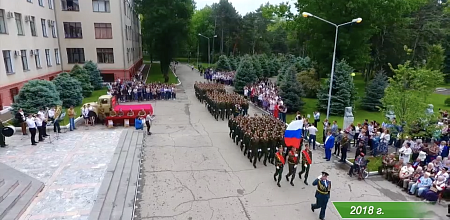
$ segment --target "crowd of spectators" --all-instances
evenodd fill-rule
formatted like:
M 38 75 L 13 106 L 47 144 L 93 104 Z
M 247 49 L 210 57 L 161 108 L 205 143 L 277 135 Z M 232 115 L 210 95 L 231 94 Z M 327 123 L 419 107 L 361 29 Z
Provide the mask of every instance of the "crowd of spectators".
M 204 76 L 204 79 L 206 79 L 209 81 L 223 84 L 232 86 L 235 76 L 236 72 L 234 71 L 217 71 L 209 68 L 207 69 L 206 69 L 203 76 Z
M 119 80 L 111 84 L 108 84 L 108 94 L 115 96 L 116 100 L 120 102 L 136 102 L 156 100 L 176 100 L 176 88 L 175 84 L 171 84 L 158 82 L 152 83 L 145 83 L 144 81 L 135 79 L 126 81 Z

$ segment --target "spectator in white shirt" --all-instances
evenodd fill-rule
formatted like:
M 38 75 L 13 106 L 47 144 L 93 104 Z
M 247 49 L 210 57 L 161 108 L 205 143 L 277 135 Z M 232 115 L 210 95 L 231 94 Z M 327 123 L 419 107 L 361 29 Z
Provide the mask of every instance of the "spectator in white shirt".
M 44 140 L 44 135 L 43 137 L 44 132 L 43 130 L 47 128 L 45 127 L 43 127 L 43 123 L 42 116 L 39 114 L 38 114 L 34 121 L 36 123 L 38 134 L 38 141 L 40 142 Z
M 26 120 L 26 123 L 29 129 L 29 131 L 31 135 L 31 141 L 32 145 L 36 145 L 38 143 L 35 141 L 36 131 L 36 125 L 33 116 L 30 114 L 29 114 Z
M 309 135 L 309 142 L 310 146 L 312 141 L 313 150 L 315 150 L 316 138 L 316 134 L 318 131 L 318 130 L 314 125 L 313 123 L 312 125 L 311 125 L 307 128 Z
M 317 110 L 315 113 L 314 111 L 314 127 L 317 127 L 317 123 L 320 122 L 320 114 Z

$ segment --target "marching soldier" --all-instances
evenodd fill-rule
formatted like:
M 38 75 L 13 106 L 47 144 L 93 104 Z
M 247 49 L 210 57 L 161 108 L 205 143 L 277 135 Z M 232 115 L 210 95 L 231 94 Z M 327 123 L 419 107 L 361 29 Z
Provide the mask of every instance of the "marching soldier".
M 283 167 L 285 163 L 285 158 L 283 152 L 283 148 L 279 148 L 277 153 L 275 155 L 275 165 L 276 171 L 275 169 L 274 179 L 277 183 L 277 186 L 280 187 L 281 187 L 280 183 L 282 176 L 283 171 Z
M 296 170 L 298 162 L 298 153 L 296 148 L 292 147 L 288 154 L 288 161 L 289 169 L 289 173 L 285 176 L 287 181 L 289 181 L 292 186 L 294 186 L 293 181 L 295 177 Z M 289 177 L 291 177 L 291 180 L 289 180 Z
M 307 186 L 308 184 L 307 180 L 308 178 L 310 166 L 312 163 L 312 152 L 309 147 L 309 143 L 305 143 L 305 148 L 302 152 L 302 165 L 301 163 L 302 168 L 301 172 L 299 174 L 299 178 L 302 179 L 302 174 L 305 174 L 304 178 L 304 182 Z
M 322 172 L 322 175 L 317 178 L 312 184 L 314 185 L 312 186 L 317 186 L 316 192 L 315 194 L 316 202 L 315 204 L 311 204 L 311 209 L 314 213 L 315 209 L 320 209 L 319 220 L 324 220 L 325 216 L 325 213 L 327 206 L 328 201 L 330 197 L 331 185 L 331 181 L 327 179 L 329 175 L 327 172 Z
M 253 137 L 250 142 L 250 149 L 249 153 L 250 159 L 251 164 L 253 161 L 253 167 L 256 168 L 256 161 L 257 161 L 260 144 L 259 143 L 259 138 L 257 134 L 254 134 Z
M 241 147 L 241 152 L 243 149 L 244 155 L 244 156 L 248 154 L 246 153 L 248 152 L 251 138 L 251 130 L 249 129 L 245 132 L 244 136 L 243 141 L 244 139 L 243 143 L 243 147 Z
M 266 163 L 267 161 L 270 148 L 270 143 L 266 132 L 263 132 L 263 136 L 261 140 L 260 139 L 261 150 L 262 150 L 259 156 L 259 161 L 261 161 L 261 159 L 264 155 L 263 165 L 266 166 L 268 165 Z

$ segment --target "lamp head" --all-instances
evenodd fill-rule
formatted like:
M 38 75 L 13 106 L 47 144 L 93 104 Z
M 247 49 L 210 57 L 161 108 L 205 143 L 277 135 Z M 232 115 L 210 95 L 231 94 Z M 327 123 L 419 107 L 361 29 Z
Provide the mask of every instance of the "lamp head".
M 212 36 L 215 38 L 218 36 L 216 35 Z
M 362 22 L 362 18 L 355 18 L 357 19 L 353 19 L 352 22 L 357 23 L 361 23 Z
M 312 15 L 312 14 L 307 12 L 303 12 L 302 15 L 302 16 L 306 18 L 314 15 Z
M 198 36 L 201 36 L 200 32 L 199 34 L 198 32 Z

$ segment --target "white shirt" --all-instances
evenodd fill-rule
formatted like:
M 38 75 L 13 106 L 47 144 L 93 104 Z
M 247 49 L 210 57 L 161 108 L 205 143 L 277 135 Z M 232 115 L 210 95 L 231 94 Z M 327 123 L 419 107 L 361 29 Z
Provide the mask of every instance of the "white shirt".
M 51 109 L 48 111 L 48 117 L 53 118 L 55 115 L 55 110 Z
M 93 111 L 93 107 L 91 105 L 89 108 L 88 106 L 88 111 Z
M 42 126 L 42 122 L 44 122 L 39 118 L 38 117 L 33 121 L 37 124 L 35 125 L 39 127 Z
M 444 177 L 446 181 L 449 177 L 449 174 L 447 172 L 439 171 L 436 176 L 436 177 L 443 176 L 444 176 Z
M 36 124 L 35 123 L 34 118 L 27 118 L 26 121 L 28 127 L 31 128 L 36 128 Z
M 88 108 L 84 108 L 82 111 L 82 113 L 84 117 L 88 117 L 89 111 L 89 109 Z
M 381 141 L 384 143 L 388 143 L 390 140 L 390 134 L 388 134 L 382 133 L 380 137 Z
M 312 125 L 307 128 L 307 129 L 310 135 L 316 135 L 316 131 L 317 133 L 318 129 Z
M 318 111 L 315 115 L 314 113 L 314 118 L 315 120 L 319 120 L 320 118 L 320 114 Z
M 148 113 L 145 119 L 145 121 L 149 121 L 147 122 L 153 121 L 153 119 L 151 115 L 149 114 Z
M 403 166 L 401 169 L 400 174 L 402 177 L 405 176 L 407 176 L 413 173 L 414 172 L 414 168 L 411 166 L 408 168 L 407 166 Z

